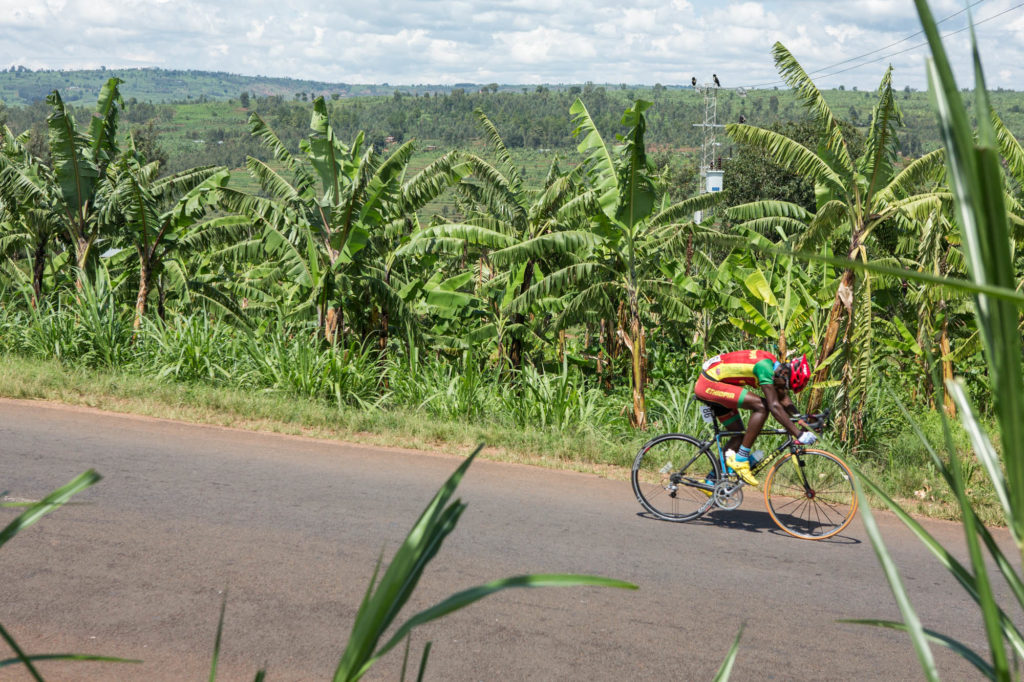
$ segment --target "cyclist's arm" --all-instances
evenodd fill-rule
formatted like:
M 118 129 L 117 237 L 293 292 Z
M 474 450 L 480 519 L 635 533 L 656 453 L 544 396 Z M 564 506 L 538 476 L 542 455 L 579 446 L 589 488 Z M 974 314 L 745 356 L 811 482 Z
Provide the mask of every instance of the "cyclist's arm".
M 799 411 L 793 403 L 788 393 L 788 392 L 780 396 L 779 400 L 783 407 L 790 416 L 795 416 L 799 414 Z
M 802 432 L 801 428 L 792 422 L 783 401 L 789 402 L 788 396 L 781 398 L 774 385 L 764 384 L 761 387 L 764 392 L 766 405 L 771 413 L 780 424 L 795 438 L 799 438 Z
M 780 402 L 788 414 L 792 417 L 800 417 L 801 415 L 799 411 L 793 403 L 788 392 L 785 392 L 780 398 Z M 810 428 L 802 417 L 795 422 L 803 430 L 810 430 Z

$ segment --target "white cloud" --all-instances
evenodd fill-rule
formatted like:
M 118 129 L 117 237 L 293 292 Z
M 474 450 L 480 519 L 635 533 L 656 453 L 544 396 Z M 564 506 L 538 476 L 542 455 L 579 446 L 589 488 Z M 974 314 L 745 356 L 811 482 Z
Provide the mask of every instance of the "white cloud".
M 597 82 L 688 83 L 691 74 L 705 80 L 713 71 L 730 86 L 779 83 L 769 50 L 776 41 L 782 42 L 810 73 L 829 74 L 828 66 L 863 54 L 875 62 L 820 81 L 820 85 L 874 88 L 889 60 L 895 65 L 897 86 L 925 87 L 921 48 L 894 55 L 923 41 L 920 36 L 899 43 L 921 29 L 911 2 L 864 0 L 858 3 L 825 3 L 818 0 L 634 0 L 627 5 L 609 0 L 559 3 L 546 0 L 388 0 L 372 3 L 337 0 L 328 7 L 315 0 L 4 0 L 0 17 L 0 67 L 21 63 L 32 68 L 83 68 L 100 65 L 206 69 L 326 80 L 401 83 L 444 82 Z M 1024 55 L 1024 8 L 1014 9 L 1010 0 L 989 0 L 973 9 L 984 62 L 994 86 L 1015 87 L 1011 74 Z M 945 33 L 964 27 L 963 0 L 931 0 L 932 8 Z M 960 32 L 945 41 L 962 83 L 970 84 L 968 35 Z M 985 19 L 1008 9 L 1013 10 L 990 22 Z
M 246 33 L 246 38 L 251 42 L 257 42 L 263 37 L 267 22 L 265 21 L 261 22 L 257 20 L 251 20 L 251 30 Z M 269 20 L 274 19 L 271 16 Z

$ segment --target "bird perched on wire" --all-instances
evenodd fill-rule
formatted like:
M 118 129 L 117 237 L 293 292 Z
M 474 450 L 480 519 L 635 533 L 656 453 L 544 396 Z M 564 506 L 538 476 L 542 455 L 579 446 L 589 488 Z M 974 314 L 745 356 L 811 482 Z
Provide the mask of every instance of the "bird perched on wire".
M 691 78 L 691 83 L 693 87 L 696 87 L 697 83 L 697 80 L 695 76 Z
M 716 87 L 721 87 L 720 82 L 716 74 L 713 74 L 713 80 Z

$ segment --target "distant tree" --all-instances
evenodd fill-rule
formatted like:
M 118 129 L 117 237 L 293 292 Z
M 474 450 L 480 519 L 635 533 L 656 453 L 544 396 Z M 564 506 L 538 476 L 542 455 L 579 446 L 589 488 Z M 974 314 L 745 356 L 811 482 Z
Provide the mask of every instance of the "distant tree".
M 337 101 L 340 97 L 340 93 L 339 93 L 336 92 L 331 94 L 331 99 L 335 101 Z
M 151 118 L 145 125 L 132 129 L 131 134 L 134 141 L 134 147 L 138 154 L 149 162 L 158 162 L 161 170 L 166 170 L 168 163 L 168 157 L 166 151 L 159 146 L 159 133 Z
M 570 95 L 578 95 L 582 93 L 582 87 L 578 86 L 575 85 L 570 87 L 568 91 Z
M 239 98 L 239 102 L 242 107 L 248 109 L 250 102 L 250 97 L 248 91 L 241 91 Z

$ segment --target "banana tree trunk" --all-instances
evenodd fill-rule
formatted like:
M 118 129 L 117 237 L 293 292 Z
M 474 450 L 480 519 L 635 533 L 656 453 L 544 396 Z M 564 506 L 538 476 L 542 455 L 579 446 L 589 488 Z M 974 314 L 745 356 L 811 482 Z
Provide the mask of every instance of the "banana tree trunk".
M 947 414 L 950 418 L 955 418 L 956 414 L 956 408 L 952 399 L 947 390 L 945 390 L 945 385 L 953 379 L 953 364 L 950 358 L 951 350 L 951 346 L 948 331 L 948 317 L 944 314 L 940 335 L 940 346 L 942 373 L 944 386 L 943 394 L 944 398 L 944 407 Z M 940 301 L 940 309 L 945 310 L 946 305 L 944 301 Z
M 328 307 L 323 316 L 322 325 L 324 332 L 324 337 L 327 343 L 334 345 L 338 342 L 338 332 L 340 324 L 340 316 L 336 307 Z
M 829 368 L 821 366 L 827 358 L 832 354 L 838 337 L 844 309 L 848 316 L 852 309 L 852 303 L 853 291 L 856 280 L 855 271 L 848 269 L 844 272 L 832 306 L 830 312 L 825 335 L 816 363 L 817 370 L 812 380 L 816 384 L 823 382 L 828 376 Z M 823 388 L 815 387 L 811 392 L 807 409 L 809 413 L 817 411 L 820 407 L 823 394 Z
M 37 307 L 41 301 L 42 295 L 43 280 L 45 269 L 46 248 L 47 238 L 41 237 L 38 242 L 33 255 L 33 305 Z
M 383 358 L 387 351 L 387 346 L 389 338 L 389 309 L 386 302 L 381 308 L 380 344 L 379 345 Z M 391 280 L 389 268 L 386 268 L 384 277 L 386 287 L 390 289 Z
M 643 430 L 647 428 L 647 420 L 645 400 L 645 387 L 646 381 L 645 370 L 646 364 L 644 330 L 640 323 L 637 305 L 635 298 L 630 301 L 630 329 L 626 342 L 627 347 L 631 354 L 631 376 L 633 407 L 631 422 L 635 428 Z
M 140 260 L 140 278 L 135 310 L 135 317 L 133 325 L 133 329 L 136 333 L 141 326 L 145 311 L 150 288 L 151 270 L 151 265 L 144 256 Z
M 84 279 L 86 275 L 86 266 L 88 259 L 91 242 L 87 239 L 80 237 L 75 237 L 76 261 L 76 265 L 78 269 L 76 284 L 77 289 L 81 290 L 84 285 Z
M 931 373 L 928 368 L 925 355 L 917 354 L 916 363 L 922 378 L 921 384 L 911 384 L 910 391 L 912 401 L 916 400 L 919 394 L 923 396 L 930 409 L 934 409 L 935 405 L 933 400 L 934 388 L 931 378 Z M 932 312 L 927 298 L 926 297 L 918 307 L 917 312 L 918 331 L 915 337 L 915 342 L 919 348 L 924 348 L 931 333 L 930 328 L 930 322 L 932 318 Z M 904 286 L 904 295 L 907 290 Z
M 512 337 L 509 346 L 509 364 L 514 369 L 521 369 L 524 346 L 522 330 L 516 330 Z M 534 263 L 532 260 L 527 263 L 524 273 L 523 281 L 519 290 L 519 295 L 523 294 L 529 289 L 532 284 L 532 280 L 534 267 Z M 523 313 L 517 312 L 512 315 L 511 321 L 513 325 L 520 325 L 524 324 L 526 317 Z

